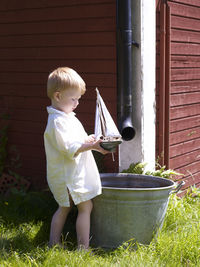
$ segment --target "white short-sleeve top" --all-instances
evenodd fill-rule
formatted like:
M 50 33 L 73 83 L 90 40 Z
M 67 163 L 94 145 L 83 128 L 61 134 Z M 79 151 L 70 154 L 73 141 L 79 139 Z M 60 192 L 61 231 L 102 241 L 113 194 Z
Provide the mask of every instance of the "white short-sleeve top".
M 87 134 L 82 125 L 73 112 L 67 114 L 52 107 L 46 107 L 49 114 L 47 124 L 44 135 L 44 141 L 47 164 L 47 178 L 48 184 L 56 200 L 60 206 L 69 206 L 69 200 L 68 189 L 75 205 L 93 198 L 101 193 L 101 184 L 100 177 L 97 166 L 91 151 L 88 151 L 80 153 L 75 157 L 76 150 L 77 151 L 85 141 Z

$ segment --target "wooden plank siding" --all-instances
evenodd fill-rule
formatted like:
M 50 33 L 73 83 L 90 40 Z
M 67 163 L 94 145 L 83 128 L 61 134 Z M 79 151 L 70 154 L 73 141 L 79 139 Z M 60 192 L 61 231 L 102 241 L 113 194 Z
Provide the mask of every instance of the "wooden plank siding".
M 19 174 L 30 177 L 34 188 L 46 186 L 46 166 L 43 142 L 43 133 L 45 129 L 47 117 L 46 108 L 50 103 L 46 95 L 46 83 L 48 75 L 51 71 L 59 66 L 69 66 L 75 69 L 82 76 L 86 83 L 87 90 L 76 111 L 78 117 L 83 123 L 88 133 L 93 133 L 94 129 L 95 100 L 96 98 L 95 87 L 98 87 L 109 109 L 115 120 L 117 115 L 116 106 L 116 23 L 116 8 L 114 0 L 67 0 L 30 1 L 2 0 L 0 4 L 0 56 L 1 60 L 0 69 L 0 114 L 9 114 L 9 146 L 15 145 L 20 154 L 22 166 Z M 108 161 L 105 157 L 106 171 L 117 171 L 119 161 L 112 163 L 111 156 Z
M 171 86 L 170 107 L 171 111 L 170 136 L 170 167 L 184 174 L 184 179 L 186 182 L 185 188 L 195 184 L 200 186 L 200 165 L 200 111 L 199 107 L 200 103 L 200 3 L 196 1 L 169 1 L 171 12 L 171 23 L 172 27 L 171 32 L 171 62 L 172 66 L 171 77 Z
M 185 188 L 195 184 L 199 187 L 200 185 L 200 1 L 196 0 L 170 0 L 166 2 L 169 5 L 171 14 L 170 44 L 171 52 L 170 58 L 171 62 L 170 91 L 170 114 L 169 123 L 170 127 L 169 142 L 169 168 L 175 169 L 177 171 L 184 174 L 184 180 L 186 181 Z M 157 22 L 157 38 L 159 38 L 159 25 Z M 157 81 L 157 89 L 159 92 L 159 81 Z M 159 46 L 157 50 L 159 55 Z M 159 64 L 157 64 L 158 68 L 159 71 Z

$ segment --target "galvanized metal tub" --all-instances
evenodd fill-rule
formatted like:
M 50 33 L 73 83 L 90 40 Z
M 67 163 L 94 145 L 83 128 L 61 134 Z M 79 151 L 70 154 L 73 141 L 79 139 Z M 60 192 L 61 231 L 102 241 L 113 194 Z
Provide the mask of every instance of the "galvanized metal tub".
M 175 187 L 175 183 L 171 180 L 158 177 L 134 174 L 114 173 L 101 173 L 102 189 L 102 194 L 97 197 L 93 200 L 94 205 L 91 217 L 91 244 L 96 247 L 111 248 L 115 248 L 119 246 L 124 242 L 133 239 L 139 243 L 145 244 L 149 244 L 159 228 L 161 228 L 163 223 L 167 208 L 170 194 Z

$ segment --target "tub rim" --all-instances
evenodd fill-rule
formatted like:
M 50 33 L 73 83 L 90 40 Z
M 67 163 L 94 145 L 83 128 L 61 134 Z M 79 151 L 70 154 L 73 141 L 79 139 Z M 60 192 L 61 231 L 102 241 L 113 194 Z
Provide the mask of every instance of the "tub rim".
M 159 179 L 173 183 L 172 184 L 167 186 L 159 187 L 141 188 L 137 188 L 131 187 L 133 188 L 125 187 L 113 187 L 103 186 L 102 184 L 102 189 L 111 190 L 129 191 L 153 191 L 168 190 L 172 190 L 174 189 L 176 185 L 174 181 L 170 179 L 165 178 L 157 176 L 141 174 L 127 173 L 100 173 L 100 178 L 109 177 L 110 177 L 113 175 L 115 175 L 116 176 L 112 178 L 114 179 L 115 177 L 126 176 L 135 176 L 152 177 L 156 179 L 157 180 L 161 180 Z

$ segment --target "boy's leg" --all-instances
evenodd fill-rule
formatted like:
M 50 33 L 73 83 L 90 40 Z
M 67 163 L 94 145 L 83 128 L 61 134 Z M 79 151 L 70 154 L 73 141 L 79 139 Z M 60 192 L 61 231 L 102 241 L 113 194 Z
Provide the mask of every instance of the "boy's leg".
M 63 228 L 66 220 L 67 216 L 69 213 L 73 205 L 73 203 L 70 196 L 70 207 L 59 207 L 55 213 L 54 214 L 52 218 L 51 224 L 50 235 L 49 246 L 52 246 L 58 244 L 60 245 L 61 243 L 60 239 Z
M 89 243 L 90 227 L 90 216 L 92 209 L 93 205 L 91 200 L 88 200 L 77 205 L 78 210 L 78 214 L 76 224 L 77 240 L 78 244 L 78 248 L 81 249 L 81 248 L 86 249 L 89 247 Z

